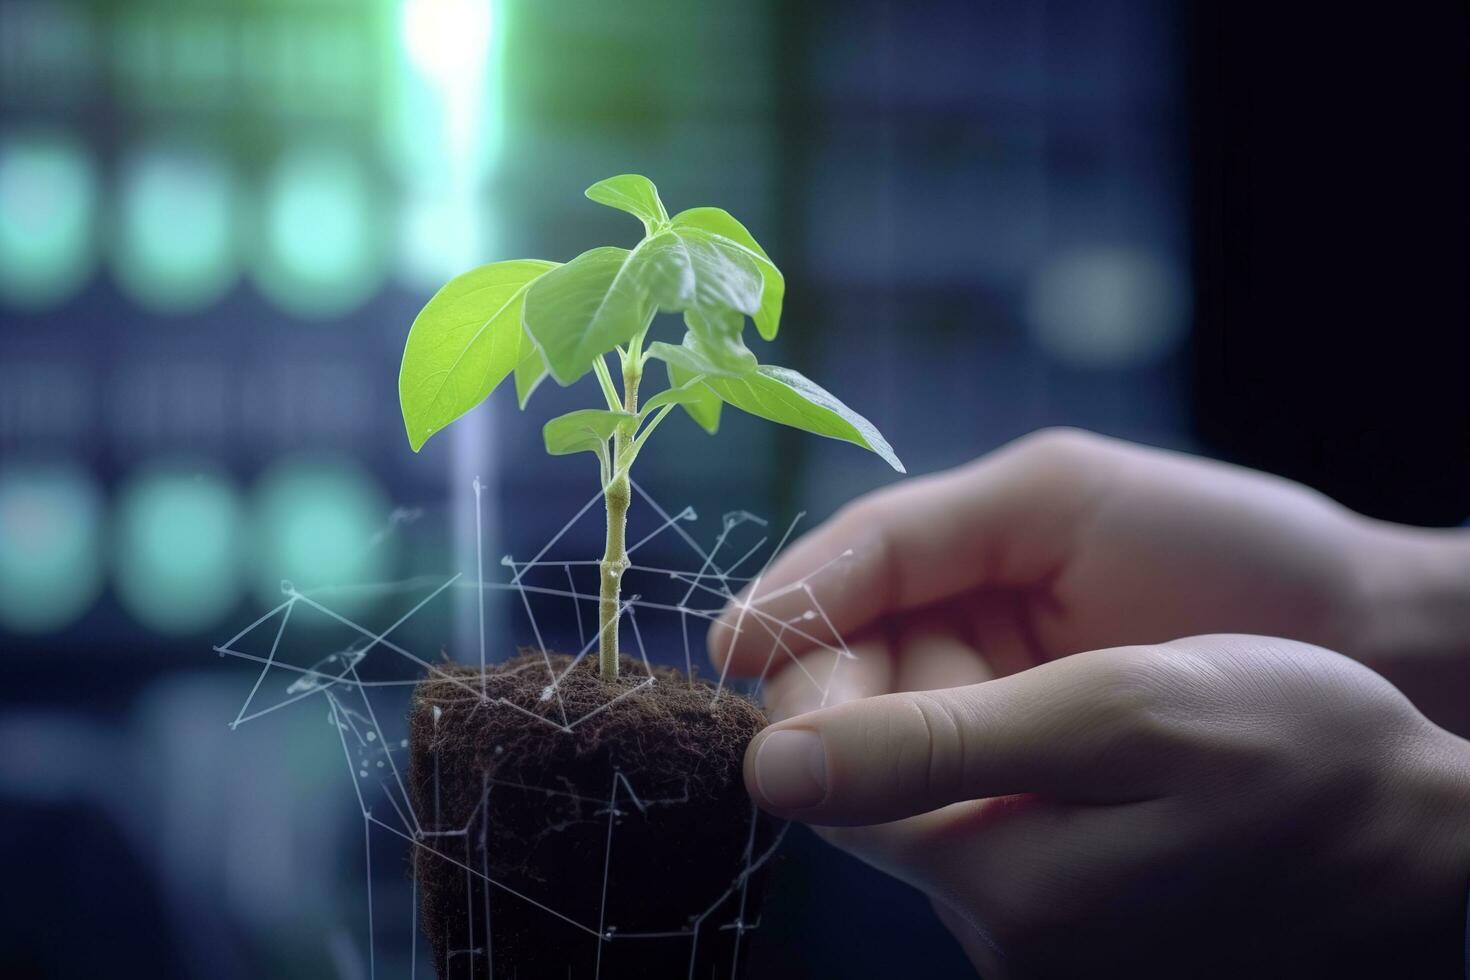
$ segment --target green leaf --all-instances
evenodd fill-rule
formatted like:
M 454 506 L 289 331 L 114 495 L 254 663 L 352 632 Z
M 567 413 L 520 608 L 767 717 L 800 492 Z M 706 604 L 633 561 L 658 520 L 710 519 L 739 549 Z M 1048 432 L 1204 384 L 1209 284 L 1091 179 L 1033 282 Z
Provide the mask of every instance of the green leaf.
M 520 355 L 522 308 L 530 286 L 558 264 L 539 260 L 514 260 L 483 265 L 451 280 L 430 299 L 413 322 L 406 343 L 398 380 L 401 410 L 411 447 L 417 452 L 430 436 L 480 403 L 516 367 Z
M 702 379 L 691 379 L 683 385 L 672 386 L 654 395 L 640 406 L 639 415 L 644 416 L 659 408 L 673 404 L 685 405 L 699 400 L 703 394 L 712 394 L 702 386 Z
M 753 318 L 760 336 L 769 342 L 777 335 L 784 297 L 784 276 L 744 226 L 726 211 L 711 207 L 701 207 L 682 211 L 671 220 L 674 229 L 700 229 L 718 240 L 746 251 L 751 257 L 764 280 L 760 305 Z
M 708 373 L 745 375 L 757 367 L 757 358 L 745 345 L 743 339 L 743 318 L 738 312 L 727 309 L 706 312 L 693 310 L 687 311 L 684 318 L 688 329 L 683 344 L 717 369 Z
M 820 435 L 850 442 L 875 452 L 899 472 L 905 472 L 903 465 L 875 427 L 828 392 L 797 372 L 786 368 L 764 365 L 755 371 L 740 377 L 707 377 L 704 383 L 726 402 L 753 415 Z
M 723 403 L 719 396 L 704 383 L 702 374 L 688 372 L 674 362 L 664 361 L 672 390 L 684 391 L 689 394 L 678 401 L 686 413 L 711 436 L 717 432 Z
M 754 258 L 749 251 L 729 241 L 698 228 L 672 228 L 649 238 L 642 244 L 639 273 L 660 309 L 668 311 L 698 311 L 711 316 L 728 311 L 754 315 L 760 310 L 763 281 Z M 739 332 L 743 319 L 735 316 L 735 331 Z
M 637 270 L 644 242 L 634 251 L 613 247 L 594 248 L 543 276 L 527 291 L 522 318 L 526 329 L 539 348 L 551 375 L 563 386 L 572 384 L 590 370 L 593 359 L 634 338 L 648 323 L 656 309 Z
M 543 436 L 547 452 L 553 455 L 562 455 L 591 450 L 602 457 L 606 450 L 608 441 L 621 425 L 636 425 L 638 416 L 632 413 L 611 411 L 602 409 L 587 409 L 575 411 L 553 418 L 543 426 Z
M 545 377 L 547 372 L 544 360 L 534 341 L 522 327 L 519 355 L 514 371 L 514 376 L 518 407 L 524 409 L 534 391 Z
M 608 178 L 594 184 L 585 191 L 586 197 L 595 202 L 633 214 L 642 220 L 647 234 L 651 234 L 658 228 L 668 223 L 669 219 L 655 186 L 647 177 L 635 174 L 625 174 Z

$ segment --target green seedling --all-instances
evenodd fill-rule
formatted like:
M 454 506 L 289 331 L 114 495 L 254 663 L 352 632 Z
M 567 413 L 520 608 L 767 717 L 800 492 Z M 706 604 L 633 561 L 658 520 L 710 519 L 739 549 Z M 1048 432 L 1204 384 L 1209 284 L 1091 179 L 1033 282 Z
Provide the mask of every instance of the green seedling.
M 399 380 L 400 404 L 410 444 L 415 452 L 434 434 L 471 409 L 512 376 L 521 409 L 546 375 L 567 387 L 592 372 L 607 404 L 554 417 L 543 428 L 546 450 L 553 455 L 590 451 L 598 460 L 607 518 L 606 549 L 600 564 L 599 667 L 605 680 L 617 677 L 621 579 L 629 564 L 625 542 L 631 467 L 669 411 L 678 406 L 711 435 L 717 431 L 723 406 L 872 450 L 902 473 L 902 464 L 876 428 L 822 388 L 792 369 L 761 364 L 742 340 L 746 316 L 766 342 L 777 336 L 785 287 L 784 276 L 743 225 L 723 209 L 692 208 L 669 217 L 651 180 L 631 173 L 603 180 L 586 189 L 588 199 L 638 216 L 646 233 L 632 249 L 610 246 L 588 250 L 564 264 L 530 259 L 493 262 L 460 275 L 441 288 L 417 315 L 407 338 Z M 649 330 L 659 312 L 682 314 L 685 331 L 680 345 L 650 340 Z M 669 386 L 639 403 L 648 361 L 662 361 Z M 621 392 L 607 356 L 615 352 Z

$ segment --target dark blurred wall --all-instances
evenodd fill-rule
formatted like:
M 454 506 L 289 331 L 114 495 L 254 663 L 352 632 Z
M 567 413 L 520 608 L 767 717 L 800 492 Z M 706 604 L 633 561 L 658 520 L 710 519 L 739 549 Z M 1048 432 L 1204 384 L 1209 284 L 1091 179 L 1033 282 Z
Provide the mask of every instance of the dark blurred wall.
M 1307 482 L 1357 510 L 1382 518 L 1421 524 L 1456 524 L 1470 517 L 1470 151 L 1470 9 L 1465 3 L 1312 6 L 1211 1 L 1194 7 L 1192 57 L 1196 304 L 1193 401 L 1198 434 L 1207 451 Z

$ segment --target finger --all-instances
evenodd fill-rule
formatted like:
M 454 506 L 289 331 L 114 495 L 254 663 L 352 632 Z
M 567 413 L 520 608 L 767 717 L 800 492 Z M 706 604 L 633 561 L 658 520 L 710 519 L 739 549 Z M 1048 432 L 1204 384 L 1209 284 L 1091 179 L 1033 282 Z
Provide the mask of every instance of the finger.
M 891 627 L 895 664 L 894 691 L 924 691 L 966 686 L 992 679 L 996 674 L 972 645 L 963 623 L 963 611 L 949 604 L 939 604 L 905 615 Z
M 774 722 L 828 706 L 893 692 L 893 661 L 887 640 L 880 633 L 871 632 L 852 643 L 849 656 L 837 656 L 824 650 L 815 650 L 792 658 L 787 669 L 771 675 L 763 684 L 762 693 L 768 716 Z
M 1140 647 L 1082 653 L 1001 679 L 951 690 L 890 694 L 818 710 L 769 727 L 754 739 L 745 759 L 745 784 L 758 804 L 777 814 L 810 823 L 839 825 L 870 824 L 922 813 L 959 801 L 1035 792 L 1067 801 L 1112 802 L 1144 798 L 1159 787 L 1155 738 L 1160 731 L 1147 699 L 1161 687 L 1155 675 L 1171 658 Z
M 1036 607 L 1042 597 L 1035 591 L 1008 589 L 987 589 L 954 600 L 960 607 L 962 614 L 961 634 L 965 636 L 993 676 L 1008 676 L 1054 658 L 1043 646 L 1037 633 L 1039 616 L 1045 614 Z
M 1095 450 L 1103 441 L 1087 435 L 1050 433 L 1021 440 L 972 464 L 934 476 L 910 480 L 861 499 L 796 544 L 733 603 L 709 631 L 710 658 L 739 676 L 759 671 L 766 660 L 767 631 L 746 626 L 794 623 L 792 646 L 830 643 L 892 612 L 913 609 L 980 586 L 1015 586 L 1036 583 L 1059 567 L 1100 472 L 1083 461 L 1102 463 L 1108 456 Z

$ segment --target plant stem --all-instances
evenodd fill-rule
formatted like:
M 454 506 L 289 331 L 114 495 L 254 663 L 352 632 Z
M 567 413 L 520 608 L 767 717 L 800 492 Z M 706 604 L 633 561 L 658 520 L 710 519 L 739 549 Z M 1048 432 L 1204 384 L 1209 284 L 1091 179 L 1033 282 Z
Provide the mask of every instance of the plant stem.
M 603 680 L 610 681 L 618 677 L 619 657 L 620 590 L 622 577 L 630 563 L 626 551 L 626 517 L 631 498 L 631 487 L 626 456 L 633 448 L 633 434 L 620 431 L 614 434 L 612 477 L 604 488 L 607 522 L 606 549 L 600 565 L 601 578 L 599 600 L 599 672 Z M 625 411 L 636 415 L 641 374 L 640 358 L 625 358 L 623 369 L 624 392 L 623 405 Z

